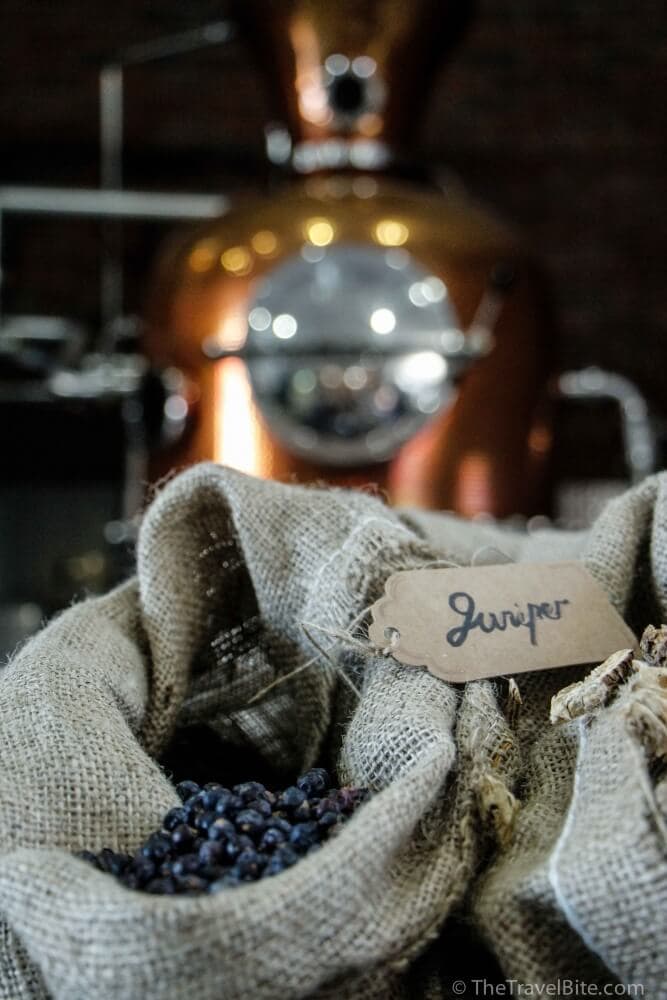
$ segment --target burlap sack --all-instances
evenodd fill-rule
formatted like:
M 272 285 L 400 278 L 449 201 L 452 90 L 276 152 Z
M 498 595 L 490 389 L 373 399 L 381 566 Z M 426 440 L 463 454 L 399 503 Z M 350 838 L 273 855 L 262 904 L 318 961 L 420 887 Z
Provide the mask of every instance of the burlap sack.
M 465 759 L 455 768 L 454 724 L 459 694 L 425 673 L 407 670 L 385 659 L 342 654 L 340 662 L 362 689 L 359 703 L 326 659 L 249 705 L 251 696 L 316 653 L 299 624 L 304 621 L 338 630 L 379 595 L 389 572 L 432 560 L 433 552 L 375 498 L 263 483 L 215 466 L 200 466 L 171 482 L 155 500 L 143 523 L 138 550 L 138 578 L 105 597 L 72 607 L 32 640 L 0 674 L 0 912 L 6 924 L 0 938 L 0 994 L 3 998 L 52 997 L 72 1000 L 218 999 L 310 996 L 321 988 L 328 995 L 387 996 L 401 970 L 435 934 L 452 906 L 461 899 L 475 861 L 474 806 Z M 368 786 L 376 793 L 333 841 L 279 877 L 205 898 L 160 898 L 129 890 L 68 853 L 82 848 L 134 850 L 178 797 L 155 761 L 176 727 L 194 722 L 210 724 L 230 743 L 255 747 L 285 778 L 321 759 L 336 764 L 340 780 Z
M 253 694 L 314 656 L 302 621 L 338 633 L 380 594 L 389 573 L 446 558 L 464 565 L 487 544 L 487 561 L 582 557 L 637 628 L 664 615 L 664 579 L 657 554 L 638 588 L 636 568 L 664 504 L 664 480 L 652 480 L 622 500 L 589 535 L 516 536 L 434 515 L 397 516 L 371 497 L 259 483 L 218 467 L 200 466 L 170 483 L 146 515 L 140 538 L 137 581 L 66 612 L 23 649 L 0 677 L 0 996 L 101 1000 L 331 996 L 381 997 L 421 995 L 403 970 L 430 942 L 445 980 L 449 957 L 446 919 L 481 873 L 470 911 L 509 977 L 544 983 L 557 974 L 610 983 L 614 975 L 657 983 L 662 960 L 657 928 L 660 893 L 657 828 L 641 795 L 629 803 L 639 838 L 627 840 L 634 821 L 618 822 L 621 792 L 610 778 L 589 789 L 602 760 L 626 734 L 609 708 L 594 723 L 598 735 L 578 751 L 583 726 L 552 730 L 547 720 L 549 694 L 573 679 L 572 670 L 521 677 L 524 709 L 516 724 L 505 715 L 506 681 L 473 683 L 459 690 L 419 671 L 330 639 L 332 654 L 249 705 Z M 279 877 L 211 897 L 163 899 L 129 891 L 67 853 L 80 848 L 133 850 L 177 797 L 155 761 L 178 726 L 204 721 L 231 744 L 254 747 L 286 777 L 320 759 L 336 765 L 340 779 L 370 786 L 376 793 L 338 837 Z M 514 834 L 495 849 L 487 831 L 489 774 L 499 795 L 512 789 L 522 801 Z M 600 848 L 600 838 L 612 842 L 614 863 L 625 857 L 624 878 L 616 878 Z M 658 797 L 658 779 L 632 745 L 632 761 Z M 630 775 L 621 750 L 614 758 L 620 786 Z M 362 692 L 358 701 L 340 677 L 341 668 Z M 643 596 L 648 577 L 656 604 Z
M 550 698 L 561 688 L 586 674 L 585 670 L 569 669 L 516 676 L 523 704 L 500 770 L 506 783 L 520 799 L 513 835 L 505 847 L 498 846 L 476 877 L 470 900 L 470 917 L 496 955 L 507 979 L 523 984 L 557 984 L 560 996 L 574 995 L 577 982 L 612 990 L 615 983 L 638 985 L 634 996 L 667 997 L 667 798 L 664 761 L 653 759 L 651 746 L 644 746 L 631 728 L 633 711 L 643 694 L 643 684 L 626 685 L 609 706 L 560 728 L 548 724 Z M 494 546 L 516 562 L 580 558 L 639 637 L 647 624 L 667 622 L 667 475 L 655 476 L 610 504 L 590 531 L 582 533 L 541 532 L 528 537 L 486 528 L 474 541 L 489 545 L 488 556 L 494 559 Z M 409 520 L 436 548 L 449 550 L 464 564 L 470 554 L 468 539 L 454 538 L 451 519 L 419 513 Z M 498 690 L 498 712 L 503 711 Z

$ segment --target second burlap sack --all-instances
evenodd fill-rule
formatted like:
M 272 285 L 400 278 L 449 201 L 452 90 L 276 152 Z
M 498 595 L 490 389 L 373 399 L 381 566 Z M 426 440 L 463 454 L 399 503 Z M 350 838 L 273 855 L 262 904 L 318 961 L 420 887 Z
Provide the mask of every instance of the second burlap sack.
M 563 997 L 630 987 L 630 994 L 656 1000 L 667 996 L 667 757 L 667 677 L 659 680 L 655 669 L 621 686 L 609 704 L 558 728 L 549 724 L 550 700 L 559 690 L 586 675 L 586 669 L 571 668 L 516 676 L 521 699 L 510 741 L 495 761 L 506 785 L 519 799 L 512 834 L 504 844 L 497 844 L 477 873 L 467 901 L 468 917 L 495 954 L 515 996 L 518 984 L 539 987 L 550 983 Z M 456 538 L 451 518 L 421 513 L 409 517 L 413 527 L 439 551 L 447 550 L 461 563 L 468 562 L 476 545 L 487 544 L 489 561 L 538 562 L 576 558 L 582 561 L 639 638 L 648 623 L 667 623 L 667 475 L 654 476 L 610 503 L 589 532 L 542 531 L 530 536 L 484 527 L 468 538 L 464 529 Z M 505 688 L 496 681 L 499 711 Z

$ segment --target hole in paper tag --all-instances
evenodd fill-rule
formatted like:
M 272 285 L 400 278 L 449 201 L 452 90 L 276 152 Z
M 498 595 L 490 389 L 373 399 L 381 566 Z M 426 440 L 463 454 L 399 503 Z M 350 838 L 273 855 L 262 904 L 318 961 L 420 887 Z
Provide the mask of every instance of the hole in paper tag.
M 386 647 L 397 660 L 406 665 L 424 666 L 441 679 L 456 682 L 600 661 L 619 648 L 637 648 L 637 640 L 600 587 L 580 562 L 508 564 L 479 567 L 412 570 L 395 573 L 386 581 L 385 594 L 373 607 L 369 637 L 375 644 Z

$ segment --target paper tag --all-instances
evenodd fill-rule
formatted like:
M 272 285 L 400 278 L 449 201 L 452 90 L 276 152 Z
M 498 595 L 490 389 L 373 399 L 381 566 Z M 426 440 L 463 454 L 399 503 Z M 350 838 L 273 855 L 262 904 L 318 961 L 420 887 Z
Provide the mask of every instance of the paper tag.
M 407 570 L 395 573 L 386 581 L 385 594 L 372 608 L 373 621 L 368 632 L 375 645 L 390 647 L 391 654 L 404 665 L 426 666 L 431 673 L 451 683 L 585 663 L 599 663 L 618 648 L 637 648 L 637 639 L 610 603 L 605 593 L 580 562 L 534 564 L 507 564 L 468 568 Z

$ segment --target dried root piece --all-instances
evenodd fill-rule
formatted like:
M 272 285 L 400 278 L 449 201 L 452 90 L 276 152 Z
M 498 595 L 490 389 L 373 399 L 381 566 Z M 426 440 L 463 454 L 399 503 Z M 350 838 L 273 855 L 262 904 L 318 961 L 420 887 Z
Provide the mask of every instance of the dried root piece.
M 505 714 L 508 724 L 511 729 L 515 729 L 517 724 L 523 703 L 519 688 L 513 677 L 509 679 L 507 698 L 505 710 Z
M 650 624 L 644 631 L 640 643 L 640 648 L 644 659 L 650 666 L 667 667 L 667 625 L 663 625 L 656 627 Z
M 625 719 L 628 730 L 644 747 L 649 756 L 653 758 L 667 755 L 667 670 L 648 667 L 642 665 L 637 676 L 632 682 L 630 699 L 624 710 Z
M 486 772 L 481 778 L 477 787 L 478 806 L 482 822 L 490 824 L 501 848 L 505 849 L 511 841 L 517 814 L 520 807 L 520 803 L 504 783 L 501 778 L 491 772 Z
M 604 662 L 594 669 L 582 680 L 564 688 L 553 697 L 551 703 L 550 720 L 552 724 L 561 724 L 587 714 L 607 704 L 613 697 L 619 685 L 636 672 L 641 665 L 640 661 L 635 660 L 631 648 L 612 653 Z
M 516 750 L 514 738 L 506 738 L 500 742 L 494 751 L 490 761 L 491 767 L 495 770 L 500 769 L 505 763 L 510 754 Z

